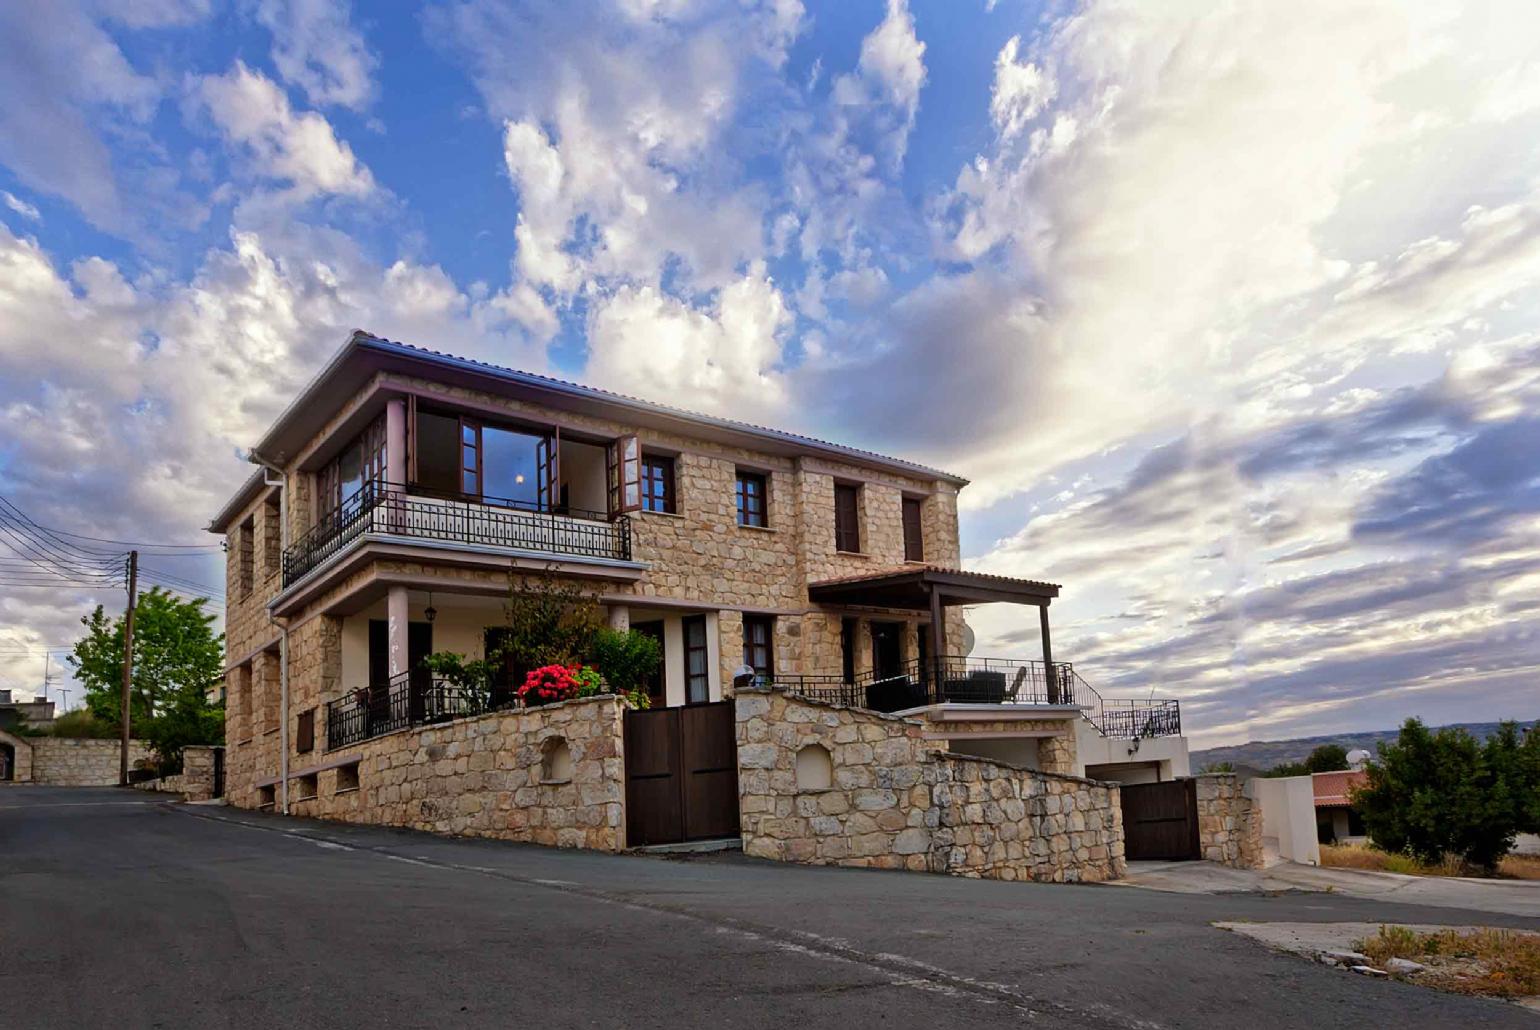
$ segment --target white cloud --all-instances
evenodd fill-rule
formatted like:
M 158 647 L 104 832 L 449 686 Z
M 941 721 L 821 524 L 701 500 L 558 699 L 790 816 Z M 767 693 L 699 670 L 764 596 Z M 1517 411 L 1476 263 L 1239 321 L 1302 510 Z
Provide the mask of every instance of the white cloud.
M 313 106 L 335 105 L 358 110 L 365 109 L 376 95 L 372 76 L 380 61 L 350 20 L 348 4 L 329 0 L 258 0 L 254 16 L 273 36 L 273 63 L 284 80 L 302 89 Z
M 357 160 L 349 146 L 337 138 L 329 122 L 317 112 L 294 112 L 282 88 L 238 60 L 227 74 L 204 76 L 193 84 L 193 94 L 227 140 L 248 160 L 251 170 L 259 176 L 289 183 L 297 200 L 325 194 L 364 197 L 376 188 L 370 171 Z
M 42 218 L 39 210 L 33 205 L 17 197 L 8 191 L 0 190 L 0 199 L 9 209 L 25 218 L 34 221 L 38 221 Z
M 1053 98 L 1055 85 L 1039 66 L 1028 61 L 1017 61 L 1021 45 L 1020 36 L 1012 36 L 997 56 L 994 82 L 992 86 L 990 109 L 994 123 L 1003 140 L 1014 138 L 1034 119 Z

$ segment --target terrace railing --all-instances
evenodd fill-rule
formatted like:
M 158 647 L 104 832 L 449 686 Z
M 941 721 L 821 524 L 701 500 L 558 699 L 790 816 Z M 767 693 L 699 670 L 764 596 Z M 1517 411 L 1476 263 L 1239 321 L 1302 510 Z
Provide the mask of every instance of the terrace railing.
M 631 529 L 628 517 L 573 509 L 552 512 L 526 502 L 488 496 L 470 498 L 435 496 L 416 486 L 408 488 L 376 481 L 365 484 L 283 553 L 283 581 L 286 588 L 367 533 L 479 546 L 504 547 L 556 555 L 623 560 L 631 559 Z
M 933 662 L 910 661 L 893 675 L 858 674 L 851 681 L 834 674 L 779 675 L 759 678 L 760 685 L 773 685 L 809 699 L 890 712 L 944 703 L 1074 706 L 1105 736 L 1131 738 L 1181 734 L 1179 703 L 1174 700 L 1103 699 L 1076 671 L 1071 662 L 1046 665 L 1040 661 L 947 656 Z
M 385 683 L 356 689 L 325 705 L 327 750 L 334 750 L 413 726 L 437 723 L 523 706 L 511 689 L 494 687 L 490 692 L 469 689 L 420 671 L 399 674 Z

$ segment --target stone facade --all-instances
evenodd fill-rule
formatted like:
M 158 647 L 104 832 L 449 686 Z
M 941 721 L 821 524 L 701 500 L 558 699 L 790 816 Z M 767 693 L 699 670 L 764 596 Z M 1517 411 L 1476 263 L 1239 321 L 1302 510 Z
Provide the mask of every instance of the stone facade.
M 922 722 L 809 701 L 774 691 L 741 691 L 735 700 L 742 830 L 746 854 L 783 861 L 925 871 L 1010 880 L 1101 881 L 1122 876 L 1124 863 L 1120 800 L 1117 786 L 945 753 L 939 743 L 925 740 Z
M 605 576 L 603 569 L 571 570 L 608 605 L 714 615 L 712 696 L 730 696 L 732 675 L 742 661 L 744 614 L 774 618 L 774 664 L 777 674 L 839 673 L 842 663 L 842 619 L 855 619 L 858 670 L 871 665 L 870 624 L 875 618 L 904 623 L 904 657 L 916 656 L 918 628 L 927 615 L 910 611 L 834 611 L 810 604 L 806 584 L 822 579 L 904 567 L 902 499 L 920 498 L 924 557 L 929 564 L 955 568 L 959 563 L 956 481 L 890 462 L 845 461 L 825 453 L 789 454 L 784 443 L 761 450 L 729 445 L 679 419 L 676 430 L 642 428 L 566 406 L 554 409 L 521 397 L 469 389 L 414 375 L 380 372 L 353 396 L 338 399 L 323 428 L 285 461 L 282 487 L 256 487 L 244 507 L 223 515 L 228 551 L 226 698 L 229 796 L 238 804 L 256 796 L 256 784 L 276 777 L 285 757 L 292 772 L 316 759 L 297 750 L 297 719 L 314 708 L 318 739 L 325 740 L 324 705 L 364 682 L 343 682 L 340 641 L 346 616 L 400 583 L 417 590 L 496 596 L 507 590 L 508 569 L 475 568 L 442 550 L 411 560 L 380 554 L 356 570 L 340 572 L 275 620 L 267 607 L 281 592 L 283 531 L 279 502 L 286 493 L 288 541 L 297 541 L 319 522 L 317 477 L 323 456 L 333 452 L 389 398 L 416 397 L 419 404 L 461 410 L 481 418 L 559 427 L 564 439 L 611 440 L 636 433 L 644 452 L 673 458 L 675 512 L 637 512 L 630 517 L 632 557 L 647 568 L 630 576 Z M 836 482 L 859 485 L 861 554 L 839 553 L 834 540 L 834 492 Z M 741 468 L 767 477 L 767 527 L 736 524 L 735 480 Z M 281 755 L 280 621 L 288 626 L 288 756 Z M 953 646 L 962 640 L 962 610 L 947 611 L 946 634 Z
M 215 798 L 215 753 L 219 748 L 211 746 L 188 746 L 183 749 L 183 769 L 181 773 L 135 784 L 138 789 L 150 791 L 181 794 L 185 801 L 203 801 Z
M 42 785 L 73 786 L 111 786 L 119 784 L 121 747 L 118 740 L 78 738 L 37 737 L 24 739 L 30 750 L 30 782 Z M 130 740 L 129 767 L 151 758 L 150 748 L 143 741 Z
M 290 811 L 296 815 L 557 846 L 619 851 L 625 847 L 623 714 L 625 702 L 609 695 L 535 708 L 496 713 L 397 732 L 329 753 L 322 762 L 294 769 Z M 231 802 L 247 807 L 261 800 L 245 793 Z
M 1262 814 L 1260 805 L 1250 796 L 1248 787 L 1234 773 L 1202 774 L 1195 776 L 1200 846 L 1203 859 L 1236 868 L 1251 869 L 1262 868 L 1264 860 L 1262 842 Z

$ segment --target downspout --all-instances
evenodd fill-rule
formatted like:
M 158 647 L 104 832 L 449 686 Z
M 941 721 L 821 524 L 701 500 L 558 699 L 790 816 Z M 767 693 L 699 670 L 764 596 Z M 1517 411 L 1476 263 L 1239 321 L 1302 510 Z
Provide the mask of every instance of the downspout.
M 280 630 L 280 715 L 279 808 L 282 814 L 289 815 L 289 630 L 287 617 L 281 622 L 269 613 L 269 619 Z M 264 471 L 264 485 L 279 488 L 280 504 L 280 549 L 286 553 L 289 545 L 289 516 L 286 477 L 282 469 L 252 451 L 249 458 L 260 464 Z M 276 481 L 268 477 L 269 472 L 278 475 Z

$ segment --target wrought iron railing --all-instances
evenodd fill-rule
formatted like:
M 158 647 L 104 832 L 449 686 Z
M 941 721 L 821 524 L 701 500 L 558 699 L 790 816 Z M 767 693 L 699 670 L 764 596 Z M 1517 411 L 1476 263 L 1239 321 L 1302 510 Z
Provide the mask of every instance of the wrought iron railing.
M 525 502 L 487 496 L 477 498 L 447 497 L 413 486 L 409 488 L 377 481 L 365 484 L 283 553 L 283 582 L 287 588 L 365 534 L 374 533 L 479 546 L 505 547 L 556 555 L 631 560 L 631 529 L 628 517 L 573 509 L 550 511 Z
M 1181 734 L 1179 703 L 1174 700 L 1103 699 L 1068 662 L 1046 665 L 1040 661 L 946 656 L 934 662 L 911 661 L 893 675 L 859 674 L 850 679 L 834 674 L 777 675 L 756 680 L 761 685 L 771 685 L 810 699 L 887 712 L 899 711 L 942 703 L 1072 706 L 1082 709 L 1082 713 L 1104 736 L 1134 738 Z
M 511 689 L 494 687 L 489 691 L 474 690 L 432 676 L 425 671 L 398 674 L 386 683 L 356 689 L 325 705 L 327 750 L 334 750 L 415 725 L 429 724 L 520 707 L 522 703 Z
M 1134 739 L 1163 736 L 1181 736 L 1180 702 L 1173 699 L 1151 700 L 1129 699 L 1104 699 L 1098 727 L 1104 736 L 1117 738 Z

